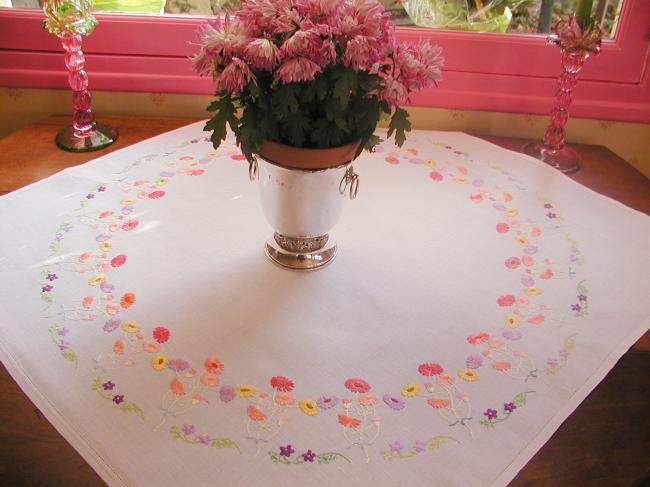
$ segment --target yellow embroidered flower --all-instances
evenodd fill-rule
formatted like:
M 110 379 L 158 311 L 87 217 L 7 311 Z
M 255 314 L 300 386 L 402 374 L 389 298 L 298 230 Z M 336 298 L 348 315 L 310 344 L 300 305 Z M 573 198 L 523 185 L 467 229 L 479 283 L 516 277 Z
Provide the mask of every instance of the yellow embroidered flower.
M 467 368 L 463 368 L 458 371 L 458 376 L 463 380 L 470 382 L 476 381 L 480 379 L 480 374 L 474 369 Z
M 524 289 L 524 293 L 529 296 L 536 296 L 542 294 L 542 289 L 532 286 L 531 287 L 527 287 Z
M 167 355 L 161 352 L 153 356 L 151 363 L 153 369 L 159 371 L 163 370 L 167 367 L 168 361 Z
M 112 250 L 112 243 L 109 241 L 104 241 L 99 244 L 100 251 L 101 250 L 104 252 L 108 252 Z
M 129 333 L 136 333 L 140 331 L 140 327 L 137 323 L 126 321 L 121 324 L 122 331 L 123 330 Z
M 138 201 L 136 199 L 132 198 L 126 198 L 128 199 L 124 199 L 120 200 L 120 204 L 124 205 L 125 206 L 129 206 L 134 204 Z
M 453 181 L 459 184 L 467 184 L 468 182 L 468 180 L 466 178 L 462 177 L 455 177 L 454 176 Z
M 102 274 L 98 274 L 88 280 L 88 284 L 91 286 L 96 286 L 100 284 L 105 281 L 105 276 Z
M 256 388 L 250 385 L 240 385 L 235 388 L 235 395 L 239 397 L 253 397 L 256 393 Z
M 164 177 L 160 177 L 162 178 L 159 178 L 154 182 L 158 185 L 164 185 L 168 183 L 168 178 Z
M 513 314 L 509 314 L 504 320 L 506 327 L 513 329 L 518 327 L 520 323 L 520 322 L 519 318 L 515 315 Z
M 409 384 L 405 386 L 401 389 L 401 394 L 405 397 L 414 397 L 419 395 L 420 391 L 420 386 L 421 385 L 413 383 L 415 384 Z
M 319 412 L 319 408 L 317 404 L 314 400 L 310 399 L 304 399 L 299 402 L 299 407 L 301 411 L 305 414 L 309 416 L 314 416 Z
M 529 243 L 529 241 L 527 237 L 523 235 L 517 235 L 515 238 L 515 239 L 519 244 L 523 246 L 527 246 Z
M 425 166 L 434 167 L 437 165 L 435 161 L 431 159 L 428 159 L 424 161 Z
M 508 217 L 514 217 L 518 215 L 518 210 L 515 208 L 509 208 L 505 210 L 504 214 Z

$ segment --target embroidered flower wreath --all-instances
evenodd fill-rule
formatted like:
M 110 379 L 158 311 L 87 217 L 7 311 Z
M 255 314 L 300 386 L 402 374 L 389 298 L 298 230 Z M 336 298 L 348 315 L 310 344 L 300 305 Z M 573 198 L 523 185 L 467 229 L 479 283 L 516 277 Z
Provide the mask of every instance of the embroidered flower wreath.
M 203 75 L 212 75 L 216 85 L 216 99 L 207 109 L 214 114 L 204 129 L 212 132 L 211 140 L 216 149 L 226 137 L 226 123 L 233 130 L 244 154 L 249 158 L 263 142 L 270 140 L 298 147 L 327 148 L 361 140 L 359 151 L 372 148 L 382 140 L 373 134 L 380 118 L 390 116 L 388 136 L 395 134 L 395 143 L 401 146 L 410 127 L 407 112 L 398 106 L 407 102 L 411 92 L 432 86 L 441 80 L 442 49 L 427 42 L 417 44 L 397 43 L 391 17 L 376 0 L 244 0 L 240 10 L 233 15 L 212 20 L 201 29 L 201 48 L 193 60 L 195 69 Z

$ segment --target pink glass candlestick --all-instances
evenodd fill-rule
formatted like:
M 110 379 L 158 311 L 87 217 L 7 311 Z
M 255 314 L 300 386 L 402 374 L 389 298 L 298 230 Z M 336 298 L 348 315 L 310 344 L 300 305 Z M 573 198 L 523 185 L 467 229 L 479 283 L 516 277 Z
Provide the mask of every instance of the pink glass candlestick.
M 60 37 L 65 54 L 65 63 L 68 70 L 68 83 L 73 92 L 72 99 L 74 111 L 72 124 L 62 129 L 55 138 L 56 145 L 65 150 L 76 152 L 86 152 L 100 149 L 113 143 L 118 137 L 117 131 L 108 125 L 97 123 L 91 108 L 91 96 L 88 90 L 88 76 L 85 70 L 85 57 L 81 49 L 82 41 L 82 35 L 89 35 L 96 24 L 96 20 L 90 13 L 90 0 L 52 0 L 44 2 L 43 7 L 47 19 L 44 23 L 44 28 L 49 32 Z
M 563 72 L 559 78 L 554 107 L 551 112 L 549 124 L 541 142 L 532 142 L 525 145 L 522 151 L 547 163 L 564 173 L 573 173 L 581 167 L 581 162 L 576 152 L 570 147 L 565 144 L 566 131 L 565 126 L 569 118 L 569 108 L 572 101 L 572 91 L 577 83 L 577 77 L 584 64 L 591 54 L 598 54 L 600 50 L 601 32 L 597 25 L 593 24 L 583 29 L 579 24 L 576 18 L 573 14 L 567 21 L 561 21 L 554 26 L 555 33 L 549 40 L 559 46 L 561 51 Z

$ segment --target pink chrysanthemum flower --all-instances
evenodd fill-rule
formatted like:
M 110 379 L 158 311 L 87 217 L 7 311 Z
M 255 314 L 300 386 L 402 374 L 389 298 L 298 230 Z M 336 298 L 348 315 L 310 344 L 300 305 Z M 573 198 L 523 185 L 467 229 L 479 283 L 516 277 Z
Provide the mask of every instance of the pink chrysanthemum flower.
M 321 71 L 321 67 L 319 65 L 308 59 L 303 57 L 296 57 L 283 62 L 275 72 L 274 78 L 285 83 L 312 80 L 315 78 L 315 74 Z
M 278 60 L 279 51 L 278 48 L 271 40 L 263 38 L 258 38 L 249 43 L 244 52 L 247 59 L 250 60 L 251 65 L 256 68 L 270 71 L 274 67 Z
M 233 57 L 225 68 L 219 73 L 215 74 L 215 81 L 217 90 L 224 90 L 231 93 L 238 93 L 251 81 L 256 84 L 256 80 L 254 75 L 246 63 L 237 57 Z
M 243 50 L 249 41 L 249 38 L 246 32 L 246 26 L 236 18 L 232 18 L 227 14 L 222 22 L 219 17 L 209 24 L 203 27 L 201 35 L 203 50 L 208 54 L 219 57 L 237 55 Z
M 384 85 L 378 95 L 381 100 L 388 102 L 389 106 L 393 107 L 407 102 L 409 97 L 409 92 L 406 86 L 401 82 L 391 77 L 389 77 L 384 80 Z

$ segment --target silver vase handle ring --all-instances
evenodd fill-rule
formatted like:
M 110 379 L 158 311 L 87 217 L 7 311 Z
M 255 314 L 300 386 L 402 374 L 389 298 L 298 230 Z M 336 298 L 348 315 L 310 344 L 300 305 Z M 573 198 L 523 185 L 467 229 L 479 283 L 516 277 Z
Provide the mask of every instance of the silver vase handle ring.
M 258 169 L 257 160 L 254 155 L 247 159 L 249 163 L 249 178 L 251 181 L 255 181 L 257 179 L 258 175 Z
M 341 195 L 344 195 L 349 185 L 349 197 L 351 201 L 356 198 L 359 188 L 359 176 L 355 173 L 352 165 L 350 165 L 340 182 L 339 187 L 339 191 Z

